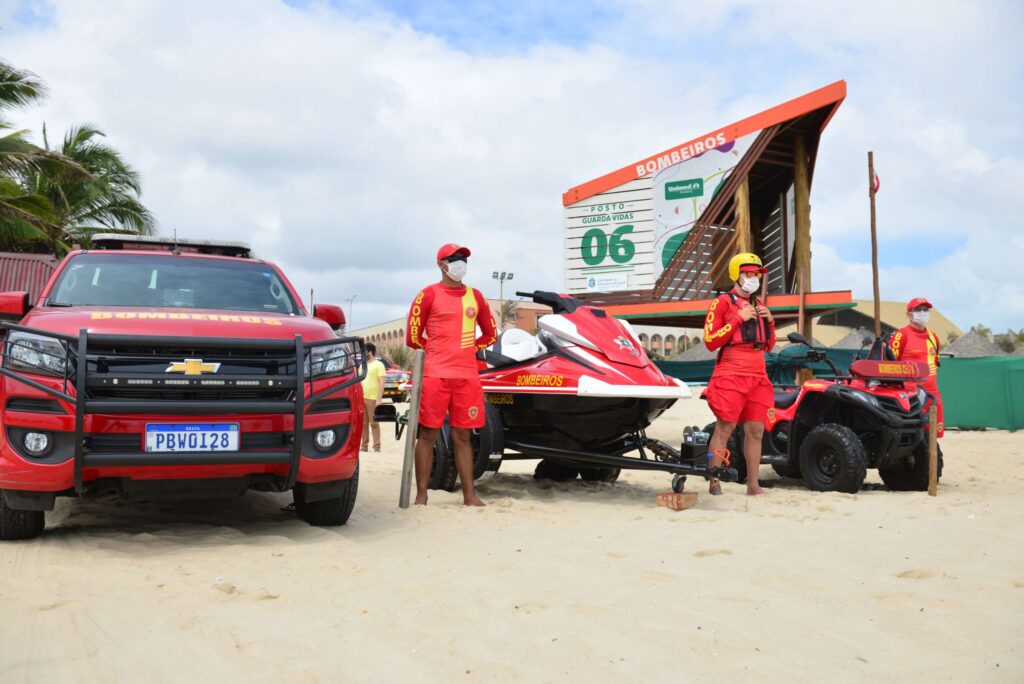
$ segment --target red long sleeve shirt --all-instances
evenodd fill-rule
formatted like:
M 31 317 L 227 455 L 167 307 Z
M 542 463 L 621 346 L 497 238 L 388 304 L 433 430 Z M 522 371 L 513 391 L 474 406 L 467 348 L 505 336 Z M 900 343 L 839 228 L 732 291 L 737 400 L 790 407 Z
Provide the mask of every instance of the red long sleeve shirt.
M 774 322 L 764 321 L 767 328 L 766 339 L 761 340 L 761 348 L 756 350 L 753 342 L 743 342 L 741 328 L 743 322 L 739 315 L 739 308 L 749 302 L 748 298 L 737 295 L 735 305 L 730 294 L 722 294 L 713 301 L 706 316 L 704 330 L 704 343 L 710 351 L 721 350 L 714 372 L 719 375 L 745 375 L 766 376 L 765 354 L 775 346 L 776 338 Z M 765 337 L 763 331 L 760 336 Z
M 921 331 L 909 325 L 894 333 L 890 342 L 890 346 L 897 360 L 912 361 L 919 361 L 927 363 L 929 370 L 929 377 L 923 384 L 927 389 L 934 392 L 938 392 L 937 381 L 938 357 L 940 345 L 937 335 L 925 329 Z
M 412 303 L 407 321 L 406 345 L 415 349 L 425 349 L 424 377 L 455 378 L 475 378 L 479 374 L 475 356 L 477 351 L 493 344 L 498 337 L 487 301 L 477 289 L 463 286 L 451 289 L 437 282 L 421 290 Z M 476 336 L 477 325 L 483 333 Z

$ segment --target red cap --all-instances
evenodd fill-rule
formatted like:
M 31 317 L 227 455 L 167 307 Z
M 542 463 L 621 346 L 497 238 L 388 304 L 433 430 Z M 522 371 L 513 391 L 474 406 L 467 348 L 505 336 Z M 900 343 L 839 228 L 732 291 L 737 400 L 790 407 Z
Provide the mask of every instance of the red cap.
M 762 266 L 755 264 L 745 264 L 740 266 L 739 270 L 742 274 L 742 272 L 757 272 L 763 274 L 767 273 L 768 269 Z
M 469 248 L 452 243 L 449 243 L 442 246 L 437 253 L 437 261 L 441 261 L 457 253 L 461 253 L 468 257 L 472 254 Z
M 918 307 L 923 305 L 929 307 L 929 309 L 934 307 L 927 299 L 922 297 L 917 297 L 919 298 L 914 298 L 909 301 L 906 308 L 908 312 Z

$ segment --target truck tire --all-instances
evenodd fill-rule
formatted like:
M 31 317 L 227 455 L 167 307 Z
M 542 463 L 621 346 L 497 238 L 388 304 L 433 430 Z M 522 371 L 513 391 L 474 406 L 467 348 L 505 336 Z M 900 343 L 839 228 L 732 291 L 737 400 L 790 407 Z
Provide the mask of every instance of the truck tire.
M 885 466 L 879 466 L 878 472 L 885 485 L 892 491 L 925 491 L 928 487 L 929 472 L 928 461 L 928 447 L 927 440 L 923 440 L 910 455 L 892 464 Z M 940 447 L 938 447 L 937 456 L 937 471 L 940 480 L 943 468 L 943 455 Z
M 298 483 L 293 490 L 293 498 L 297 516 L 302 520 L 313 526 L 324 527 L 345 525 L 353 510 L 357 495 L 359 474 L 358 467 L 350 479 L 344 481 L 344 489 L 340 496 L 322 500 L 307 502 L 304 497 L 305 489 L 302 483 Z
M 582 480 L 590 482 L 597 482 L 612 483 L 616 482 L 621 472 L 621 469 L 608 467 L 579 467 L 579 474 Z
M 574 480 L 579 473 L 579 467 L 563 461 L 544 459 L 537 464 L 534 475 L 534 479 L 546 479 L 558 482 L 562 482 Z
M 24 540 L 36 538 L 42 533 L 45 525 L 45 513 L 41 511 L 12 510 L 7 504 L 3 491 L 0 489 L 0 540 Z
M 748 473 L 745 458 L 743 452 L 743 431 L 742 426 L 738 424 L 729 439 L 726 447 L 730 453 L 730 467 L 736 470 L 738 475 L 737 483 L 742 484 L 746 483 Z M 712 423 L 704 427 L 703 431 L 709 434 L 708 442 L 710 442 L 715 430 L 716 423 Z
M 867 453 L 854 431 L 843 425 L 835 423 L 826 423 L 817 426 L 808 433 L 800 448 L 800 468 L 803 478 L 809 489 L 816 491 L 834 491 L 850 493 L 857 493 L 863 484 L 866 474 Z
M 444 435 L 440 433 L 433 446 L 433 464 L 430 477 L 428 481 L 428 489 L 441 490 L 452 492 L 457 489 L 458 475 L 453 451 L 445 445 Z

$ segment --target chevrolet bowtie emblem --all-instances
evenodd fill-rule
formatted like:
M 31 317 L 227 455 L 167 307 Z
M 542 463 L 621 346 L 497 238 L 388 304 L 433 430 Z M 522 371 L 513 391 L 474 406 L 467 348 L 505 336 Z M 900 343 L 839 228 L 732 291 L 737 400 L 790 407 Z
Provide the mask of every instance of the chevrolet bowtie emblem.
M 181 362 L 171 362 L 165 373 L 182 373 L 189 376 L 196 376 L 208 373 L 218 373 L 221 363 L 206 363 L 201 359 L 186 359 Z

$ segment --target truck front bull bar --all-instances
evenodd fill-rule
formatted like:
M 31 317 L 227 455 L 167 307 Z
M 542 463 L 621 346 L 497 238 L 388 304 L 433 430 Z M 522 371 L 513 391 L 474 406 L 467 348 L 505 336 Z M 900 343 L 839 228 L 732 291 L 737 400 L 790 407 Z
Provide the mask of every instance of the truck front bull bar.
M 293 339 L 218 338 L 93 334 L 83 329 L 75 336 L 0 321 L 0 332 L 22 332 L 57 340 L 64 353 L 58 354 L 35 350 L 39 354 L 64 358 L 62 389 L 58 390 L 30 377 L 31 372 L 8 368 L 12 344 L 0 334 L 0 374 L 69 403 L 75 407 L 73 456 L 75 491 L 80 495 L 84 492 L 83 467 L 266 464 L 288 464 L 289 468 L 282 490 L 291 489 L 296 484 L 301 456 L 303 424 L 306 406 L 337 393 L 364 379 L 366 374 L 366 353 L 363 338 L 345 337 L 307 342 L 297 333 Z M 155 349 L 191 348 L 217 350 L 239 350 L 293 351 L 295 355 L 281 358 L 286 365 L 296 364 L 292 377 L 274 376 L 279 388 L 293 388 L 291 400 L 252 401 L 89 399 L 88 355 L 90 343 L 110 346 L 131 345 Z M 115 414 L 215 415 L 219 413 L 293 415 L 293 432 L 290 450 L 262 450 L 227 452 L 135 452 L 90 454 L 86 452 L 85 414 Z M 311 351 L 316 347 L 347 345 L 344 362 L 338 371 L 319 375 L 314 379 L 344 378 L 341 382 L 314 394 Z M 43 366 L 33 366 L 20 359 L 17 364 L 37 368 L 43 376 L 59 377 Z M 74 394 L 68 391 L 71 384 L 75 387 Z

